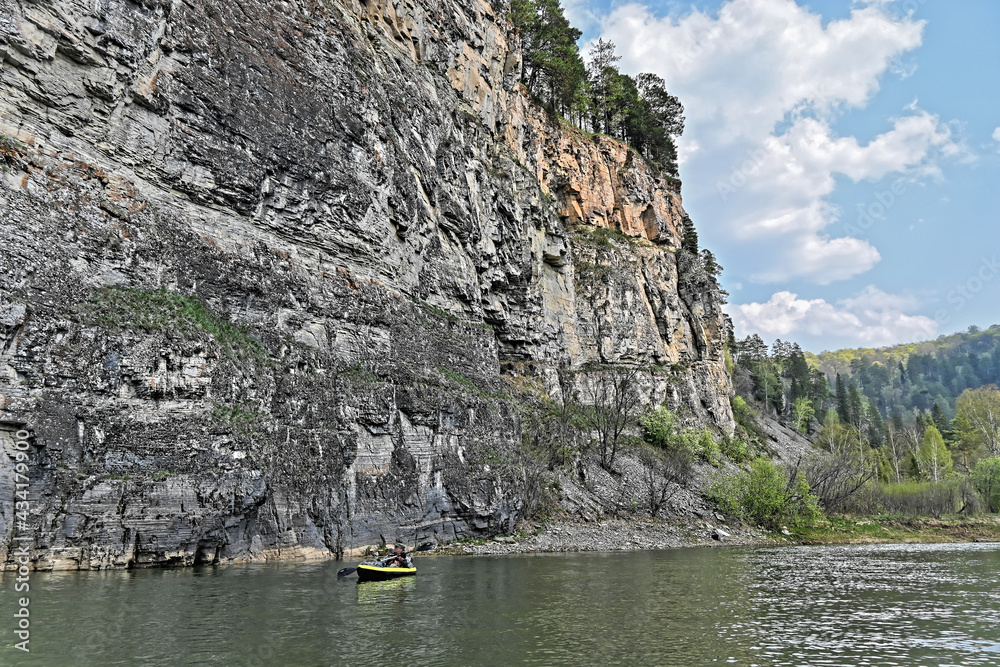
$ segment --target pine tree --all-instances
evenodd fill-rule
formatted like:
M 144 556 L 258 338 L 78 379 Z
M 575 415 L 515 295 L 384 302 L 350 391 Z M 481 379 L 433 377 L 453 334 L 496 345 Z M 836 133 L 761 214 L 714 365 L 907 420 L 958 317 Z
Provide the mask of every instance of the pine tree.
M 776 339 L 772 347 L 771 354 L 775 361 L 782 364 L 790 356 L 791 348 L 791 344 L 785 342 L 780 339 Z
M 903 417 L 899 410 L 895 410 L 891 417 L 891 424 L 894 429 L 898 431 L 902 431 L 904 427 Z
M 787 374 L 797 386 L 798 393 L 793 393 L 792 399 L 799 397 L 799 395 L 810 394 L 811 374 L 810 368 L 802 350 L 798 343 L 792 343 L 789 350 L 787 370 Z
M 637 149 L 648 159 L 661 166 L 670 174 L 677 175 L 677 153 L 674 139 L 683 133 L 685 120 L 683 115 L 684 107 L 677 98 L 667 92 L 665 82 L 661 77 L 648 73 L 640 73 L 635 80 L 642 102 L 636 109 L 640 112 L 635 122 L 639 129 L 638 135 L 635 139 Z
M 713 253 L 707 249 L 702 249 L 700 257 L 701 261 L 702 269 L 706 275 L 715 278 L 721 274 L 723 269 L 718 263 Z M 720 290 L 721 296 L 725 297 L 729 294 Z M 718 284 L 716 280 L 716 285 L 718 288 Z
M 762 338 L 757 334 L 753 334 L 744 339 L 742 346 L 743 353 L 747 359 L 754 362 L 758 362 L 767 359 L 768 349 Z
M 818 369 L 810 369 L 810 397 L 816 407 L 817 413 L 825 412 L 828 406 L 830 391 L 829 383 L 824 373 Z
M 849 409 L 850 423 L 859 428 L 866 415 L 863 399 L 857 385 L 850 383 L 848 391 L 849 393 Z
M 845 383 L 842 376 L 838 373 L 836 377 L 836 386 L 837 414 L 842 424 L 852 424 L 850 409 L 849 398 Z
M 686 251 L 696 256 L 699 251 L 699 238 L 693 222 L 686 213 L 682 218 L 682 239 L 681 246 L 682 250 Z
M 521 33 L 524 65 L 522 72 L 522 83 L 552 111 L 567 112 L 576 101 L 577 92 L 586 78 L 586 70 L 577 43 L 583 33 L 570 25 L 558 0 L 511 0 L 509 20 Z
M 869 430 L 869 436 L 872 446 L 876 448 L 881 447 L 884 442 L 886 427 L 883 419 L 877 407 L 874 403 L 869 403 L 867 411 L 867 419 L 870 425 Z
M 931 418 L 934 424 L 946 441 L 951 439 L 951 434 L 952 436 L 950 421 L 944 413 L 938 402 L 935 402 L 931 412 Z
M 922 437 L 926 430 L 929 424 L 933 424 L 929 417 L 925 416 L 922 412 L 917 412 L 915 416 L 915 425 L 917 429 L 920 436 Z
M 511 0 L 508 18 L 521 37 L 523 60 L 521 82 L 533 96 L 553 113 L 561 114 L 581 127 L 592 129 L 626 142 L 651 163 L 673 176 L 677 176 L 677 152 L 674 140 L 684 129 L 684 108 L 678 99 L 667 92 L 664 80 L 655 74 L 643 73 L 634 77 L 621 73 L 616 64 L 621 60 L 612 42 L 601 39 L 590 50 L 590 66 L 585 65 L 579 51 L 578 42 L 582 33 L 568 22 L 559 0 Z
M 621 58 L 615 51 L 616 45 L 612 42 L 600 38 L 591 48 L 590 53 L 591 60 L 589 69 L 590 81 L 597 113 L 594 126 L 609 135 L 614 135 L 614 114 L 621 93 L 616 64 Z

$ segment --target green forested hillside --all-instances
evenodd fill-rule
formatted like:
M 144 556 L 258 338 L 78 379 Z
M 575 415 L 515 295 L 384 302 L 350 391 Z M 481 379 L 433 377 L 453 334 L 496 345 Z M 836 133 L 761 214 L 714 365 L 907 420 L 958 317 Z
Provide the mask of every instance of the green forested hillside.
M 985 331 L 972 327 L 968 332 L 939 337 L 934 341 L 906 344 L 876 349 L 860 348 L 824 352 L 818 355 L 806 353 L 806 357 L 812 366 L 823 372 L 835 388 L 838 373 L 849 390 L 852 384 L 887 418 L 897 413 L 906 416 L 918 411 L 932 411 L 935 404 L 949 417 L 954 416 L 955 401 L 965 390 L 992 384 L 1000 384 L 1000 325 L 994 325 Z
M 797 344 L 778 341 L 769 349 L 759 335 L 729 341 L 732 375 L 739 398 L 733 407 L 751 405 L 807 435 L 827 456 L 803 464 L 802 475 L 827 510 L 870 513 L 939 514 L 1000 510 L 1000 388 L 1000 324 L 983 331 L 973 326 L 968 332 L 941 337 L 934 341 L 875 349 L 842 350 L 815 355 L 803 352 Z

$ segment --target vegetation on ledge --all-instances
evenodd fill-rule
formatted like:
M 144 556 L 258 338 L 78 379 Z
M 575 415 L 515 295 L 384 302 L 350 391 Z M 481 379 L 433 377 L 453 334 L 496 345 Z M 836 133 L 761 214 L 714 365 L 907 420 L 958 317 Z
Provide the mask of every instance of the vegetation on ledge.
M 188 296 L 165 289 L 151 290 L 121 287 L 103 287 L 97 291 L 90 302 L 81 306 L 85 319 L 92 323 L 108 327 L 174 332 L 183 334 L 202 333 L 209 334 L 232 359 L 250 358 L 259 361 L 267 361 L 268 353 L 260 342 L 251 337 L 245 329 L 215 312 L 195 296 Z

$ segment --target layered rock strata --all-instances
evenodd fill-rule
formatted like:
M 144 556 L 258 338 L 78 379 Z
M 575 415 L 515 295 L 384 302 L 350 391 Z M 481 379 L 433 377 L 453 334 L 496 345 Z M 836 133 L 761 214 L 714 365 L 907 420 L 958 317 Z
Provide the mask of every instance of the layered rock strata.
M 679 262 L 680 187 L 613 139 L 588 136 L 546 115 L 517 84 L 521 59 L 503 7 L 473 0 L 169 1 L 0 0 L 0 505 L 0 561 L 11 563 L 9 536 L 15 534 L 15 446 L 18 430 L 31 433 L 30 512 L 20 534 L 30 535 L 35 568 L 104 568 L 333 555 L 382 540 L 451 539 L 510 530 L 522 512 L 525 478 L 517 394 L 524 386 L 555 390 L 557 370 L 621 364 L 640 368 L 645 399 L 682 409 L 692 420 L 732 428 L 723 346 L 727 329 L 714 279 Z

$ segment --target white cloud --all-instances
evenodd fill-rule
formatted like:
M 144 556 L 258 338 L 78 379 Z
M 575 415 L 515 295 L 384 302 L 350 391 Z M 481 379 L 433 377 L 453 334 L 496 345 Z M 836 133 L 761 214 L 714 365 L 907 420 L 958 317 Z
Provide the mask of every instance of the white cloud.
M 564 10 L 564 14 L 569 21 L 571 25 L 583 31 L 587 31 L 599 25 L 599 18 L 591 8 L 592 3 L 591 0 L 562 0 L 562 6 Z
M 624 72 L 654 71 L 664 77 L 670 90 L 686 104 L 687 130 L 680 143 L 687 199 L 726 225 L 729 238 L 756 242 L 755 253 L 760 268 L 754 272 L 754 280 L 777 281 L 798 277 L 824 284 L 864 273 L 880 260 L 878 251 L 870 243 L 830 229 L 841 213 L 827 201 L 836 188 L 837 177 L 874 183 L 893 174 L 914 178 L 940 176 L 939 160 L 961 154 L 964 149 L 938 117 L 910 104 L 886 131 L 865 142 L 853 136 L 839 136 L 832 124 L 846 110 L 863 108 L 878 90 L 882 76 L 900 71 L 899 58 L 921 45 L 924 23 L 909 16 L 893 17 L 888 1 L 856 4 L 848 18 L 823 23 L 822 17 L 790 0 L 729 0 L 714 14 L 697 11 L 662 17 L 636 1 L 615 8 L 601 20 L 601 36 L 617 43 Z
M 844 280 L 865 272 L 881 261 L 881 256 L 877 249 L 868 242 L 850 237 L 830 238 L 823 235 L 804 235 L 791 241 L 783 253 L 784 260 L 752 275 L 754 281 L 768 283 L 779 282 L 796 277 L 803 278 L 822 285 Z
M 823 25 L 821 17 L 789 0 L 732 0 L 721 7 L 717 16 L 695 11 L 680 17 L 657 17 L 644 5 L 632 2 L 614 9 L 602 22 L 602 36 L 618 44 L 624 70 L 643 71 L 652 67 L 680 92 L 686 105 L 698 108 L 696 123 L 709 122 L 736 136 L 764 137 L 790 112 L 807 105 L 826 112 L 838 106 L 862 107 L 879 88 L 879 79 L 902 53 L 918 47 L 922 41 L 923 22 L 910 19 L 894 20 L 879 7 L 856 7 L 849 18 Z
M 822 299 L 800 299 L 797 294 L 786 291 L 777 292 L 765 303 L 734 304 L 728 308 L 739 334 L 759 333 L 766 338 L 782 338 L 807 336 L 821 338 L 834 336 L 845 343 L 867 346 L 879 346 L 908 341 L 932 339 L 937 331 L 937 323 L 929 317 L 909 314 L 919 305 L 911 298 L 887 293 L 870 286 L 858 294 L 832 304 Z
M 687 163 L 699 152 L 700 148 L 697 142 L 693 140 L 689 140 L 684 142 L 678 146 L 678 164 L 683 165 Z
M 999 127 L 994 130 L 994 131 L 992 135 L 993 140 L 998 143 L 998 150 L 1000 150 L 1000 127 Z

